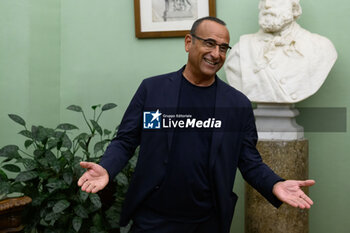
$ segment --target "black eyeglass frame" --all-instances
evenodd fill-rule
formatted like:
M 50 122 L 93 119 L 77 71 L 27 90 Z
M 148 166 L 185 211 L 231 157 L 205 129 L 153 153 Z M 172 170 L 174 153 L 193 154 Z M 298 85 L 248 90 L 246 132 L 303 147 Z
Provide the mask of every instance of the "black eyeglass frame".
M 205 43 L 209 43 L 207 42 L 212 43 L 210 42 L 215 43 L 215 45 L 219 46 L 219 50 L 224 53 L 228 53 L 226 52 L 230 49 L 232 49 L 232 47 L 225 43 L 219 44 L 215 40 L 210 38 L 206 39 L 200 37 L 194 34 L 190 34 L 191 36 L 204 42 Z M 222 49 L 222 46 L 225 46 L 224 51 L 220 50 Z M 207 46 L 213 48 L 215 47 L 213 46 Z

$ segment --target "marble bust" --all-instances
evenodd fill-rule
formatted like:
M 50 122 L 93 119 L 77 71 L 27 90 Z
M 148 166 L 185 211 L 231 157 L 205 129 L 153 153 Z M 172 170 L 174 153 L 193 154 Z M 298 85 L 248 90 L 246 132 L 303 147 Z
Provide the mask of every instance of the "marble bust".
M 323 36 L 310 32 L 302 28 L 295 20 L 301 15 L 302 10 L 298 0 L 260 0 L 259 5 L 259 21 L 260 29 L 257 33 L 253 34 L 242 35 L 238 43 L 233 48 L 228 55 L 226 63 L 224 67 L 227 79 L 230 85 L 243 92 L 251 101 L 259 103 L 295 103 L 305 99 L 313 94 L 321 87 L 337 58 L 337 53 L 331 41 Z

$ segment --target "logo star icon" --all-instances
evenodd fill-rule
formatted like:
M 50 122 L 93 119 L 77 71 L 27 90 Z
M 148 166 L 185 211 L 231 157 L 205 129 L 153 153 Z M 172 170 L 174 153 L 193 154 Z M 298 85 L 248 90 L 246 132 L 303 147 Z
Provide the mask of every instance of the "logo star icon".
M 153 117 L 151 121 L 152 123 L 156 118 L 158 122 L 159 120 L 159 116 L 161 116 L 161 112 L 160 114 L 159 110 L 158 108 L 156 112 L 151 114 Z

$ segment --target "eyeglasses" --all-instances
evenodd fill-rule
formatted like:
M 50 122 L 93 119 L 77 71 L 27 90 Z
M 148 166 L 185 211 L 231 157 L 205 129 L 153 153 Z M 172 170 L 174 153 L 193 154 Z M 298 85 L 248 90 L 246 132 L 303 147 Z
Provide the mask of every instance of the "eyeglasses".
M 207 38 L 209 39 L 204 39 L 195 35 L 196 34 L 191 34 L 193 37 L 202 41 L 203 41 L 204 46 L 209 49 L 215 49 L 218 44 L 220 53 L 226 54 L 229 48 L 230 50 L 231 48 L 228 44 L 224 43 L 223 44 L 219 44 L 213 39 Z

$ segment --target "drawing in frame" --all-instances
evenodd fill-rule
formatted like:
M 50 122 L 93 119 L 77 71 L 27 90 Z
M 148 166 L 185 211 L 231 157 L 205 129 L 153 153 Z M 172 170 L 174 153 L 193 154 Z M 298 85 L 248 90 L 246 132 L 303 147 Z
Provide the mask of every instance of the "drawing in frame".
M 207 16 L 216 16 L 215 0 L 134 0 L 135 28 L 135 33 L 137 38 L 147 38 L 170 37 L 183 37 L 188 33 L 194 21 L 199 18 Z

